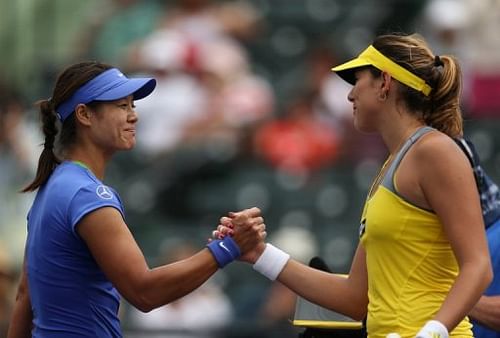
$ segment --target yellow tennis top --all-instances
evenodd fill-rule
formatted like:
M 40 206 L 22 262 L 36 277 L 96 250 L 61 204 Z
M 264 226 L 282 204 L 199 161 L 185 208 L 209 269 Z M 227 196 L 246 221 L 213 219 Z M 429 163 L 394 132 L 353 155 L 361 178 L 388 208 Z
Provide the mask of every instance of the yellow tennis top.
M 407 142 L 389 169 L 383 181 L 374 194 L 365 204 L 362 219 L 364 230 L 361 234 L 361 243 L 365 249 L 368 278 L 368 295 L 369 301 L 367 323 L 368 338 L 385 338 L 388 333 L 397 332 L 404 338 L 413 338 L 423 325 L 437 313 L 454 282 L 458 273 L 458 265 L 441 223 L 434 213 L 410 204 L 397 194 L 393 177 L 399 163 L 410 146 L 419 138 L 417 137 Z M 449 335 L 455 337 L 472 337 L 471 325 L 467 317 Z

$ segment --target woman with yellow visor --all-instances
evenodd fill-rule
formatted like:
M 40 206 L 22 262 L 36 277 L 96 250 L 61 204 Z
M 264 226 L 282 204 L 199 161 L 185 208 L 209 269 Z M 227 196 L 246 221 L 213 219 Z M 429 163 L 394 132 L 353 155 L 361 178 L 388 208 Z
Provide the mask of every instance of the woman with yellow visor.
M 303 297 L 322 306 L 360 320 L 366 317 L 368 337 L 385 337 L 392 332 L 406 338 L 415 337 L 429 338 L 472 337 L 471 325 L 466 316 L 490 282 L 492 275 L 478 194 L 470 164 L 453 139 L 462 135 L 462 118 L 459 106 L 461 75 L 459 64 L 452 56 L 435 56 L 422 38 L 415 35 L 384 35 L 379 37 L 355 59 L 333 68 L 334 72 L 354 86 L 347 97 L 353 106 L 354 123 L 359 132 L 379 134 L 387 147 L 389 155 L 369 191 L 361 218 L 360 241 L 354 257 L 348 278 L 310 268 L 290 258 L 288 254 L 269 244 L 258 246 L 254 268 L 272 280 L 276 279 Z M 224 234 L 231 219 L 223 218 L 218 230 Z

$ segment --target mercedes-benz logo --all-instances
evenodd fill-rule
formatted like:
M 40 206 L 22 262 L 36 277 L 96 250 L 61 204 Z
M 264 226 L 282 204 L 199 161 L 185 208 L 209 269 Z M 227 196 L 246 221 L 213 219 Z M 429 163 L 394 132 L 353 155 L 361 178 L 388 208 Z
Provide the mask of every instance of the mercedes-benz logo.
M 103 199 L 111 199 L 113 198 L 113 194 L 110 189 L 106 186 L 104 185 L 100 185 L 96 188 L 96 192 L 99 197 Z

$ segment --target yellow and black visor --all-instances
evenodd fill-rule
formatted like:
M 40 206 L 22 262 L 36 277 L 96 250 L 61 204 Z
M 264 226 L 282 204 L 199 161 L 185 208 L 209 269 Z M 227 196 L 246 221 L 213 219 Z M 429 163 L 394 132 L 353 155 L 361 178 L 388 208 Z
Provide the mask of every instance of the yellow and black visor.
M 424 80 L 396 63 L 381 53 L 371 45 L 356 58 L 333 68 L 331 70 L 337 73 L 344 80 L 354 85 L 355 82 L 354 71 L 358 68 L 366 66 L 372 66 L 391 75 L 394 78 L 400 82 L 428 96 L 432 89 Z

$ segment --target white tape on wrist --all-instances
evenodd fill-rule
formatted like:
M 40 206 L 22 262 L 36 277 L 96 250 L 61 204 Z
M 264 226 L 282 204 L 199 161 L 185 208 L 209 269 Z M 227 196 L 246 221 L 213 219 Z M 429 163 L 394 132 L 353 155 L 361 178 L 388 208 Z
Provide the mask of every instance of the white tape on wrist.
M 426 323 L 418 333 L 415 338 L 448 338 L 449 334 L 447 328 L 440 322 L 436 320 L 431 320 Z
M 290 258 L 290 255 L 268 243 L 264 251 L 258 259 L 253 266 L 253 269 L 257 271 L 269 279 L 274 281 L 279 275 Z

